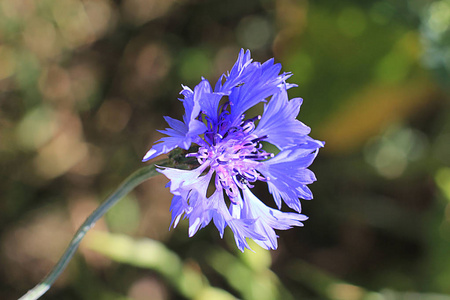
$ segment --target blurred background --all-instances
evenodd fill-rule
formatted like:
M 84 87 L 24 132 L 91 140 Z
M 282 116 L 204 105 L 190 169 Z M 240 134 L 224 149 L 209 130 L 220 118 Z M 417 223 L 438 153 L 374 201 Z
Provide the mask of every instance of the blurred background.
M 450 0 L 378 0 L 364 1 L 250 0 L 212 1 L 154 0 L 0 0 L 0 299 L 16 299 L 41 280 L 57 261 L 80 223 L 132 172 L 142 166 L 141 157 L 161 135 L 155 130 L 165 128 L 164 115 L 181 118 L 183 106 L 177 99 L 182 83 L 193 88 L 203 75 L 214 83 L 235 61 L 240 48 L 251 49 L 254 60 L 262 62 L 272 57 L 283 65 L 283 70 L 295 73 L 290 80 L 300 86 L 290 90 L 290 97 L 305 98 L 299 118 L 312 128 L 311 136 L 327 142 L 312 167 L 319 180 L 311 186 L 316 199 L 303 202 L 303 213 L 310 217 L 303 227 L 280 232 L 278 251 L 266 251 L 254 245 L 255 252 L 239 253 L 230 231 L 222 241 L 215 227 L 210 225 L 189 240 L 186 220 L 169 232 L 171 196 L 162 175 L 144 183 L 112 209 L 89 233 L 70 265 L 43 299 L 251 299 L 410 300 L 414 299 L 444 300 L 450 297 Z M 255 187 L 257 194 L 267 203 L 273 203 L 265 185 Z

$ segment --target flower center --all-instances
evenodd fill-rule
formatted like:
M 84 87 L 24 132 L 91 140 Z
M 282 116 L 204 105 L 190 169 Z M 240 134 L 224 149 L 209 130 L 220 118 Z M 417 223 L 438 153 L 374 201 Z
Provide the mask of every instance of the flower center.
M 232 202 L 235 203 L 239 197 L 239 188 L 249 187 L 253 187 L 250 183 L 254 182 L 258 180 L 267 181 L 256 169 L 261 161 L 273 156 L 273 154 L 264 151 L 260 142 L 266 138 L 266 136 L 258 137 L 252 133 L 255 128 L 254 121 L 260 117 L 247 120 L 242 122 L 239 126 L 228 129 L 223 135 L 216 133 L 211 138 L 214 142 L 213 144 L 200 147 L 197 153 L 187 154 L 190 156 L 196 157 L 201 165 L 208 162 L 210 167 L 216 172 L 215 184 L 217 189 L 223 188 Z

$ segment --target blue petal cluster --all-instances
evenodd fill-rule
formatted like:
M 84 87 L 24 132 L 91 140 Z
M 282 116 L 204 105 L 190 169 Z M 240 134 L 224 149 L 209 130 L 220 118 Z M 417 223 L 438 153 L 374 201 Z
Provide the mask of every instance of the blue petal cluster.
M 160 172 L 170 179 L 170 191 L 174 195 L 171 206 L 172 218 L 171 226 L 176 227 L 182 217 L 189 219 L 189 236 L 193 236 L 198 230 L 213 221 L 222 238 L 225 229 L 228 225 L 234 234 L 237 246 L 242 251 L 248 247 L 247 238 L 252 239 L 264 249 L 277 249 L 277 236 L 274 229 L 283 230 L 296 226 L 302 226 L 307 217 L 301 213 L 301 205 L 299 199 L 312 199 L 312 193 L 306 185 L 316 181 L 314 173 L 307 169 L 316 157 L 319 148 L 324 146 L 323 142 L 315 140 L 308 136 L 310 128 L 296 119 L 302 103 L 300 98 L 288 100 L 287 89 L 297 85 L 287 83 L 290 73 L 280 73 L 281 65 L 276 63 L 271 59 L 262 64 L 251 60 L 250 51 L 241 50 L 237 60 L 230 72 L 222 75 L 213 89 L 208 81 L 204 78 L 193 90 L 185 86 L 181 92 L 185 113 L 182 121 L 168 117 L 164 117 L 170 127 L 162 131 L 166 135 L 146 153 L 143 162 L 179 147 L 188 151 L 193 143 L 199 146 L 197 151 L 186 155 L 198 159 L 199 167 L 192 170 L 183 170 L 171 168 L 160 168 Z M 270 208 L 260 201 L 251 191 L 252 185 L 257 180 L 266 182 L 278 209 Z M 265 102 L 263 115 L 246 119 L 245 115 L 246 111 L 260 102 Z M 261 142 L 273 144 L 280 152 L 276 155 L 264 151 Z M 285 212 L 279 211 L 283 202 L 297 212 Z M 212 179 L 216 189 L 208 197 L 207 190 Z

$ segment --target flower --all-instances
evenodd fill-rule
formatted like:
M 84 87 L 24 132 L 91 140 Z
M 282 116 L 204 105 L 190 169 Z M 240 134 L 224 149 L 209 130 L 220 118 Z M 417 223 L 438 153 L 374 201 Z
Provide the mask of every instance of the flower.
M 185 113 L 182 121 L 168 117 L 164 117 L 170 127 L 160 132 L 166 135 L 148 151 L 143 162 L 177 148 L 189 150 L 186 156 L 196 158 L 200 166 L 192 170 L 184 170 L 172 168 L 159 168 L 160 172 L 170 179 L 168 186 L 174 196 L 171 205 L 172 219 L 171 226 L 176 227 L 183 216 L 189 219 L 189 237 L 213 221 L 222 238 L 226 226 L 230 227 L 234 235 L 237 246 L 242 251 L 248 247 L 247 238 L 253 239 L 257 244 L 266 249 L 276 249 L 278 245 L 275 230 L 284 230 L 296 226 L 302 226 L 307 217 L 301 213 L 301 205 L 299 199 L 312 199 L 312 193 L 306 185 L 316 181 L 314 173 L 307 168 L 317 156 L 319 148 L 324 146 L 323 142 L 315 140 L 308 136 L 310 128 L 296 119 L 302 103 L 300 98 L 288 100 L 287 89 L 297 86 L 286 82 L 292 73 L 280 73 L 281 65 L 276 63 L 271 59 L 262 64 L 251 60 L 250 51 L 241 50 L 237 60 L 231 71 L 221 76 L 213 90 L 209 82 L 204 77 L 194 90 L 184 86 L 181 92 Z M 266 182 L 278 209 L 268 207 L 255 196 L 251 190 L 255 181 Z M 245 112 L 260 102 L 265 102 L 263 115 L 245 119 Z M 267 152 L 263 149 L 262 141 L 276 146 L 278 154 Z M 280 211 L 283 202 L 296 212 L 284 212 Z M 212 179 L 216 189 L 208 197 L 207 190 Z M 196 144 L 198 148 L 191 148 L 191 144 Z

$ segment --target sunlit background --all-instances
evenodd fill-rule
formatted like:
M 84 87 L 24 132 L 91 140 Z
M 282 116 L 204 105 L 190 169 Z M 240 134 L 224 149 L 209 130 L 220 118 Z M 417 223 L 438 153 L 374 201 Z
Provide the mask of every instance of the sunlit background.
M 202 76 L 213 82 L 233 65 L 240 48 L 250 49 L 256 62 L 274 58 L 300 87 L 290 90 L 290 97 L 304 97 L 300 119 L 312 127 L 312 136 L 327 143 L 311 168 L 319 179 L 311 187 L 316 199 L 303 202 L 303 213 L 310 217 L 304 227 L 281 232 L 278 251 L 266 251 L 254 245 L 255 252 L 239 253 L 230 231 L 222 241 L 214 226 L 208 226 L 192 238 L 187 238 L 187 221 L 169 232 L 171 195 L 162 176 L 149 180 L 120 202 L 90 231 L 67 270 L 43 299 L 157 299 L 251 299 L 408 300 L 449 300 L 450 292 L 450 0 L 345 1 L 269 0 L 196 1 L 168 0 L 0 0 L 0 300 L 16 299 L 41 280 L 57 261 L 78 226 L 123 179 L 142 165 L 141 157 L 161 135 L 155 129 L 164 129 L 164 115 L 180 118 L 183 112 L 178 96 L 182 83 L 194 88 Z M 273 203 L 265 186 L 256 186 L 256 193 L 267 203 Z

